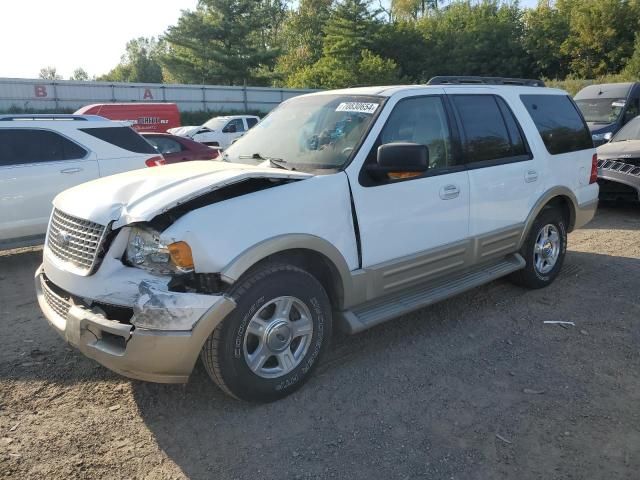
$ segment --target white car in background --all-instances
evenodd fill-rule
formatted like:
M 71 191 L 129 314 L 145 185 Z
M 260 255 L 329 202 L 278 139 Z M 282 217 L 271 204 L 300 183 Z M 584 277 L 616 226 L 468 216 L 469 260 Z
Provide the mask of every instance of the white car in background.
M 224 148 L 229 147 L 234 140 L 242 135 L 258 123 L 260 119 L 259 117 L 250 115 L 240 115 L 236 116 L 221 116 L 212 118 L 200 126 L 186 126 L 169 129 L 167 132 L 174 135 L 190 138 L 198 142 L 211 146 L 218 146 Z
M 86 115 L 0 115 L 0 249 L 37 244 L 43 239 L 50 218 L 52 200 L 60 192 L 74 186 L 101 177 L 136 169 L 164 164 L 164 158 L 145 140 L 126 123 L 110 121 L 98 116 Z

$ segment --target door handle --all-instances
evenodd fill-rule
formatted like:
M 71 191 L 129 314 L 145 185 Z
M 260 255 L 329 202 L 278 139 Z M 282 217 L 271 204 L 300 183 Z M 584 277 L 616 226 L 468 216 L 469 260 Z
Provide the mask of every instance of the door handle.
M 452 199 L 458 197 L 460 193 L 460 188 L 456 185 L 451 184 L 441 187 L 439 193 L 440 199 L 447 200 Z
M 75 168 L 69 168 L 61 170 L 60 169 L 60 173 L 69 174 L 77 173 L 82 171 L 84 169 L 80 168 L 77 168 L 77 167 Z
M 525 182 L 527 183 L 531 183 L 537 181 L 538 177 L 538 175 L 537 171 L 533 170 L 528 170 L 525 175 Z

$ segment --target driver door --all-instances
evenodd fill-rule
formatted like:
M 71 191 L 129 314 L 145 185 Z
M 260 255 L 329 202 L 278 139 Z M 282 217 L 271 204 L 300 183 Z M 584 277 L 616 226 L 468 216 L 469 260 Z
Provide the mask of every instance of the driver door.
M 469 180 L 457 144 L 454 123 L 446 108 L 444 94 L 399 99 L 393 108 L 367 156 L 361 169 L 348 169 L 361 238 L 362 268 L 376 272 L 376 294 L 383 294 L 393 289 L 428 280 L 466 266 L 470 259 L 469 230 Z M 368 173 L 367 166 L 376 162 L 378 146 L 393 142 L 412 142 L 426 145 L 429 150 L 429 170 L 417 176 L 397 175 L 392 178 L 379 178 Z

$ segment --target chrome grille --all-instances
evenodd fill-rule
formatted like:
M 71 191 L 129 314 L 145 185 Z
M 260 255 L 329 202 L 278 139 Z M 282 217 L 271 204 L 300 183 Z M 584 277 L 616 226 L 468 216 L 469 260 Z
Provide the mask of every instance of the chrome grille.
M 40 277 L 44 298 L 46 302 L 53 311 L 62 318 L 66 320 L 71 305 L 69 300 L 64 298 L 56 293 L 48 286 L 47 282 L 44 277 Z
M 626 174 L 634 176 L 640 177 L 640 166 L 636 166 L 631 164 L 620 161 L 613 159 L 615 160 L 598 160 L 598 168 Z
M 106 230 L 104 226 L 93 222 L 75 217 L 54 209 L 50 222 L 47 239 L 47 246 L 54 255 L 64 261 L 70 263 L 85 274 L 91 273 L 95 265 Z

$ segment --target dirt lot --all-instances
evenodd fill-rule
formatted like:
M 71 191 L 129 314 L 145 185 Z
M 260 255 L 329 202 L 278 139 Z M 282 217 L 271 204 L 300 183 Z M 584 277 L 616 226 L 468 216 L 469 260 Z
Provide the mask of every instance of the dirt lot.
M 501 280 L 354 337 L 336 336 L 332 353 L 306 387 L 285 400 L 270 405 L 251 405 L 227 398 L 209 380 L 200 365 L 187 386 L 169 386 L 130 381 L 112 373 L 67 347 L 39 316 L 31 279 L 41 253 L 36 251 L 0 255 L 0 478 L 141 478 L 246 479 L 250 478 L 449 479 L 638 479 L 640 472 L 640 209 L 631 207 L 603 208 L 588 228 L 570 234 L 570 248 L 562 275 L 550 289 L 528 292 Z M 575 327 L 542 324 L 546 320 L 575 321 Z

